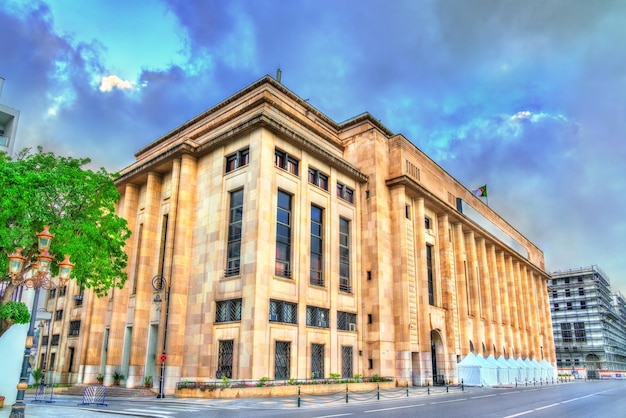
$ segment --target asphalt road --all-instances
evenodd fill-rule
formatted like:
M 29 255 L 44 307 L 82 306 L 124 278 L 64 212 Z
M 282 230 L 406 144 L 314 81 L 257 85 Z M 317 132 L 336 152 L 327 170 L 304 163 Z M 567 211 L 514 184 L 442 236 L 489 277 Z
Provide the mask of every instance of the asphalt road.
M 626 418 L 626 381 L 589 381 L 554 385 L 504 388 L 478 388 L 466 387 L 464 391 L 433 391 L 428 395 L 425 390 L 411 390 L 408 398 L 402 390 L 389 394 L 382 393 L 379 399 L 375 396 L 352 396 L 347 404 L 343 394 L 332 397 L 302 398 L 300 408 L 295 398 L 275 398 L 219 400 L 210 399 L 148 398 L 110 398 L 106 400 L 108 406 L 94 406 L 80 405 L 81 397 L 57 396 L 54 403 L 32 403 L 32 397 L 27 396 L 26 416 L 30 418 L 84 418 L 138 417 L 153 418 L 239 417 L 309 417 L 313 418 L 348 417 L 436 417 L 440 418 L 455 417 L 508 418 L 521 417 L 536 418 L 543 417 Z M 9 417 L 10 404 L 0 410 L 0 418 Z

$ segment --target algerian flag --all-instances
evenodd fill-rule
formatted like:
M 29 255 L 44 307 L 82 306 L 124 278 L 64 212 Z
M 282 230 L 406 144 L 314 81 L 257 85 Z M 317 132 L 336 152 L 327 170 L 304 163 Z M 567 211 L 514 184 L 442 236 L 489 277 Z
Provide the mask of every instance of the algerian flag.
M 487 197 L 487 185 L 485 184 L 477 189 L 472 191 L 472 193 L 479 197 Z

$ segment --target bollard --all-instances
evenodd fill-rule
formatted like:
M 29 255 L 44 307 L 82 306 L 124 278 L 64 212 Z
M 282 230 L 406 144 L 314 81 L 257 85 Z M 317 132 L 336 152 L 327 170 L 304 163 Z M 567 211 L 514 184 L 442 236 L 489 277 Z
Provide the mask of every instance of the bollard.
M 461 382 L 461 388 L 463 392 L 464 390 L 464 379 L 462 379 Z
M 380 400 L 380 390 L 378 382 L 377 385 L 377 400 Z
M 516 377 L 515 380 L 515 387 L 518 387 L 518 381 Z
M 346 385 L 346 402 L 347 404 L 349 400 L 348 389 L 348 385 Z
M 407 397 L 409 397 L 409 393 L 408 380 L 406 383 L 406 393 Z
M 446 385 L 446 393 L 449 393 L 449 387 L 450 386 Z
M 298 385 L 298 392 L 297 407 L 299 408 L 301 405 L 301 395 L 300 388 Z
M 427 385 L 427 394 L 430 395 L 430 387 L 431 386 Z

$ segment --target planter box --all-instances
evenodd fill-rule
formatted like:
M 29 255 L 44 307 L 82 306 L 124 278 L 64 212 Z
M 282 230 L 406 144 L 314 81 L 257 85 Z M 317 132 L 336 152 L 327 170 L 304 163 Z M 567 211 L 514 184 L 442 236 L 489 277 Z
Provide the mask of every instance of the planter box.
M 378 387 L 382 390 L 392 389 L 396 387 L 395 382 L 390 382 L 345 383 L 331 384 L 312 384 L 294 385 L 253 387 L 227 388 L 222 389 L 219 382 L 215 384 L 216 388 L 212 390 L 208 389 L 192 388 L 176 389 L 175 396 L 183 398 L 225 398 L 229 399 L 236 398 L 289 397 L 298 397 L 298 388 L 300 388 L 301 396 L 313 394 L 318 395 L 345 392 L 347 385 L 349 393 L 353 392 L 372 391 Z

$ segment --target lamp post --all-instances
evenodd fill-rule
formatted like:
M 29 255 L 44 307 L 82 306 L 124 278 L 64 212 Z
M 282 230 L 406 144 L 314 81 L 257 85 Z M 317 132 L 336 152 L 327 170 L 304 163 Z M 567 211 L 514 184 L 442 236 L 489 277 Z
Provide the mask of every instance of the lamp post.
M 49 275 L 51 262 L 54 258 L 49 252 L 50 244 L 54 236 L 49 230 L 49 226 L 45 225 L 43 231 L 37 234 L 39 255 L 36 256 L 36 261 L 27 260 L 29 264 L 25 265 L 28 257 L 22 255 L 22 248 L 16 248 L 14 252 L 8 256 L 9 260 L 9 273 L 12 283 L 17 286 L 22 285 L 28 288 L 34 288 L 34 296 L 31 316 L 26 340 L 20 380 L 17 386 L 18 391 L 15 402 L 12 406 L 10 418 L 21 418 L 25 416 L 24 392 L 28 386 L 29 360 L 33 343 L 34 330 L 36 318 L 36 312 L 39 299 L 39 292 L 41 288 L 48 289 L 53 289 L 57 287 L 56 283 L 52 281 Z M 64 260 L 59 263 L 59 285 L 64 286 L 67 282 L 74 265 L 69 260 L 69 255 L 65 255 Z
M 165 291 L 166 310 L 165 315 L 165 321 L 163 337 L 162 353 L 160 357 L 161 364 L 160 369 L 159 392 L 156 398 L 165 398 L 164 388 L 165 370 L 165 365 L 167 358 L 166 349 L 168 322 L 169 312 L 170 292 L 171 286 L 162 275 L 155 275 L 152 280 L 152 286 L 155 291 L 160 292 Z M 160 293 L 157 293 L 154 298 L 153 302 L 160 306 L 162 301 Z

